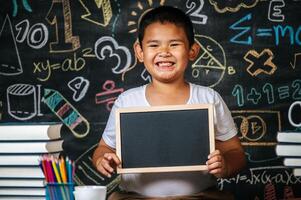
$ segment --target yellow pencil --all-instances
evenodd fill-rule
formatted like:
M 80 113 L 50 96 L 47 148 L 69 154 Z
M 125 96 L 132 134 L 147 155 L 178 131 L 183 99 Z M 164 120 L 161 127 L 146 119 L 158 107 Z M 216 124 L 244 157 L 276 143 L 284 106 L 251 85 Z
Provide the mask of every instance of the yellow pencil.
M 60 175 L 57 168 L 55 161 L 54 161 L 52 157 L 52 162 L 51 162 L 55 175 L 56 178 L 58 183 L 61 183 L 61 180 Z
M 62 182 L 59 171 L 58 170 L 57 165 L 56 165 L 58 161 L 52 157 L 52 166 L 54 170 L 56 178 L 57 178 L 57 182 L 59 183 L 63 183 Z M 67 200 L 68 195 L 67 197 L 66 193 L 65 188 L 61 186 L 59 186 L 59 187 L 61 191 L 61 193 L 63 200 Z

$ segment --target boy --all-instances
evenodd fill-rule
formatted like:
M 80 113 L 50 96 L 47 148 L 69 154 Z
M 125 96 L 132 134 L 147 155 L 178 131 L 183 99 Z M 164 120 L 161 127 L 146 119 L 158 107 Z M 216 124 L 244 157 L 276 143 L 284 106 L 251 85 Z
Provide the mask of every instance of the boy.
M 109 200 L 122 199 L 215 199 L 219 199 L 211 195 L 208 189 L 216 184 L 216 178 L 225 177 L 229 177 L 239 172 L 245 165 L 245 161 L 244 152 L 236 135 L 237 133 L 231 114 L 227 107 L 218 93 L 209 88 L 185 82 L 184 73 L 188 63 L 196 58 L 199 51 L 199 47 L 194 40 L 193 26 L 188 16 L 179 9 L 168 6 L 163 6 L 151 10 L 144 15 L 139 24 L 138 41 L 134 46 L 135 53 L 139 61 L 144 63 L 145 67 L 152 77 L 152 82 L 146 85 L 128 90 L 119 96 L 114 105 L 101 140 L 93 155 L 93 162 L 98 171 L 110 178 L 116 167 L 120 165 L 120 161 L 115 152 L 115 110 L 120 107 L 151 106 L 208 103 L 214 104 L 215 110 L 215 120 L 216 150 L 209 155 L 207 163 L 208 172 L 183 172 L 132 174 L 123 174 L 121 179 L 120 188 L 122 192 L 115 192 L 110 196 Z

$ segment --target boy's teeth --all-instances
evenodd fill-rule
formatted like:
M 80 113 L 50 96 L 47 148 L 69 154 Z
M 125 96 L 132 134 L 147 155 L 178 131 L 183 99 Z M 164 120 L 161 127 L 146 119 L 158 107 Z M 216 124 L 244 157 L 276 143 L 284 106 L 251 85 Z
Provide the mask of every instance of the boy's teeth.
M 157 64 L 161 67 L 171 66 L 173 64 L 170 62 L 161 62 Z

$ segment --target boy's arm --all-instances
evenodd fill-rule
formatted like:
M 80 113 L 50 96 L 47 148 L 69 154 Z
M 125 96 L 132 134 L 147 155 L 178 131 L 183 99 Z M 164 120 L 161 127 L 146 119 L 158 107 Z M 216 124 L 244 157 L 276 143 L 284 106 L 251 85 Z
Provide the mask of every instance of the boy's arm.
M 111 175 L 116 167 L 116 166 L 120 164 L 120 161 L 115 152 L 115 149 L 112 148 L 105 143 L 103 139 L 101 139 L 98 146 L 95 150 L 93 154 L 92 159 L 93 164 L 99 172 L 108 177 L 111 177 Z
M 208 167 L 209 173 L 214 174 L 216 177 L 221 178 L 225 178 L 233 176 L 237 174 L 241 170 L 245 167 L 246 163 L 245 155 L 239 139 L 236 135 L 234 137 L 228 140 L 224 141 L 216 141 L 216 150 L 209 155 L 207 165 L 208 163 Z

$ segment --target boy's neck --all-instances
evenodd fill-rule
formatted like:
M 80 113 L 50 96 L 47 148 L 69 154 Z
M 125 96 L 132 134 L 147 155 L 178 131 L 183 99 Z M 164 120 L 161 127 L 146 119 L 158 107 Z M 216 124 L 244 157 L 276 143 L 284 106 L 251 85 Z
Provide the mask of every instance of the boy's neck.
M 188 83 L 184 81 L 180 81 L 180 82 L 167 83 L 157 82 L 151 82 L 149 85 L 149 89 L 156 92 L 163 94 L 173 94 L 173 93 L 178 91 L 182 91 L 186 89 L 189 87 Z
M 185 104 L 187 103 L 190 96 L 190 88 L 188 83 L 184 81 L 176 83 L 174 83 L 151 82 L 147 87 L 146 90 L 146 98 L 150 105 L 154 106 L 169 105 L 174 105 Z

